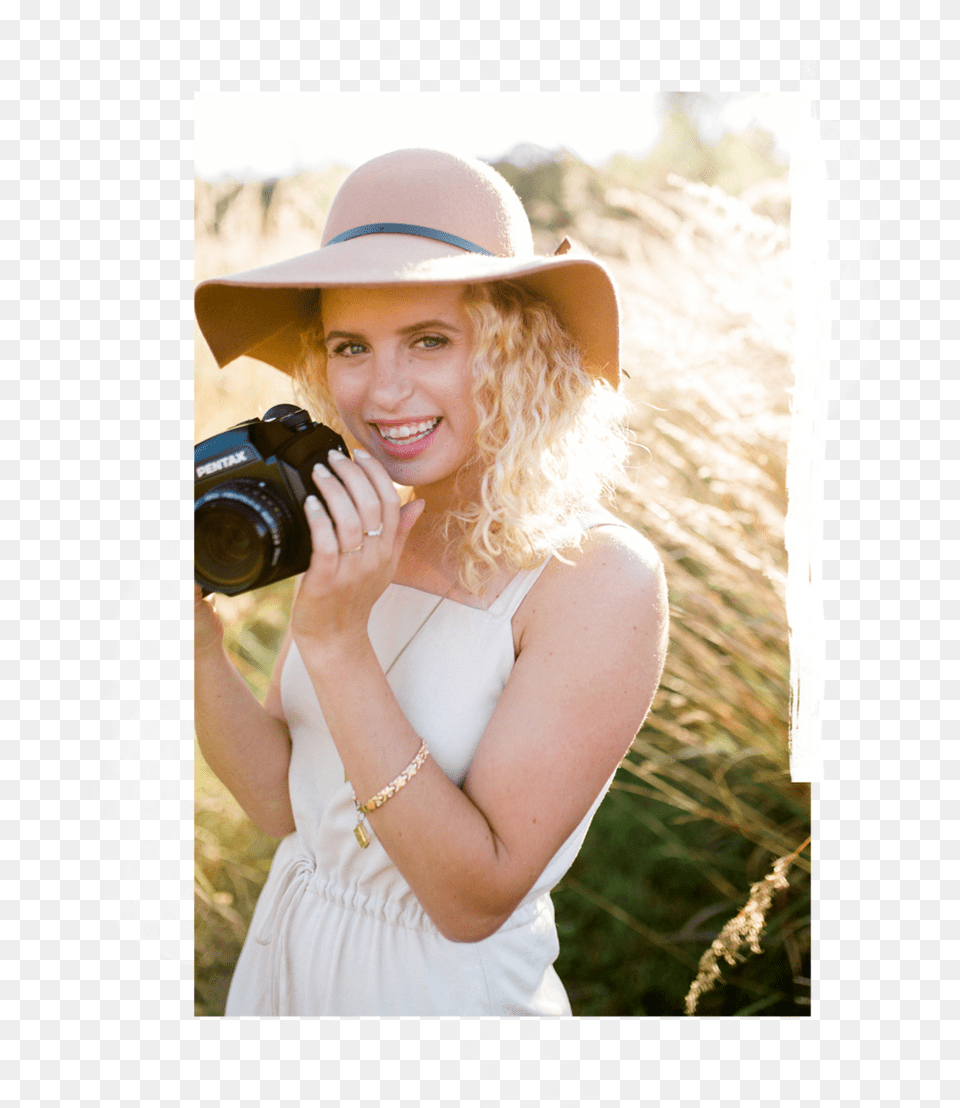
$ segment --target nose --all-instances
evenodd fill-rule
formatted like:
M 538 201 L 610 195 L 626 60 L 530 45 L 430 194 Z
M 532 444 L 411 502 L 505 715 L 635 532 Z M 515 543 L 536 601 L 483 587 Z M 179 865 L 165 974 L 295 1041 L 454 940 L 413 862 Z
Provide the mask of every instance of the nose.
M 395 350 L 380 350 L 375 353 L 373 361 L 373 373 L 370 389 L 371 400 L 376 404 L 388 410 L 403 402 L 412 394 L 414 386 L 400 354 Z

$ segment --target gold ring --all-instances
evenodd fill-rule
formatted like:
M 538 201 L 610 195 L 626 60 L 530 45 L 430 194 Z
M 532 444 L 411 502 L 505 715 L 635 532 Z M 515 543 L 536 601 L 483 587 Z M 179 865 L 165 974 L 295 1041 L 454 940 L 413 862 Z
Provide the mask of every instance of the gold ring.
M 348 550 L 341 550 L 341 554 L 349 554 L 359 552 L 361 552 L 363 548 L 362 542 L 361 545 L 355 548 Z

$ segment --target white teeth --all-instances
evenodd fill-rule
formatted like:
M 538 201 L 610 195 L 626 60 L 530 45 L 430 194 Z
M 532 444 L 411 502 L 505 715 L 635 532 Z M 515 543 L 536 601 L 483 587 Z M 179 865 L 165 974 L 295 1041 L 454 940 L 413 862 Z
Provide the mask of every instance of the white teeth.
M 440 417 L 417 424 L 401 425 L 388 427 L 376 425 L 379 432 L 383 438 L 396 442 L 401 442 L 422 437 L 434 429 L 439 422 Z

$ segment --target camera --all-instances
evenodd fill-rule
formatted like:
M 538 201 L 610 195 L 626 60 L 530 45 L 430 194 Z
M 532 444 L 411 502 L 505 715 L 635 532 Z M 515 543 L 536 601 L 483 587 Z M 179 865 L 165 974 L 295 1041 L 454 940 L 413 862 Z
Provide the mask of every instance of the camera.
M 315 463 L 325 462 L 332 448 L 348 453 L 343 438 L 328 427 L 313 421 L 306 411 L 291 404 L 278 404 L 267 411 L 262 419 L 252 418 L 195 445 L 195 578 L 205 595 L 215 592 L 234 596 L 290 577 L 307 570 L 313 548 L 302 502 L 312 493 L 323 502 L 310 477 Z

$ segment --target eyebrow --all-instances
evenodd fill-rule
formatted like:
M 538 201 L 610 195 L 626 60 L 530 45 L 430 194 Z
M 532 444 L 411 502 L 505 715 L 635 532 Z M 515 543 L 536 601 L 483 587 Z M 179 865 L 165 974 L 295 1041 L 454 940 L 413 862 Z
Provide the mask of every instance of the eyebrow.
M 448 321 L 432 319 L 419 322 L 400 328 L 397 333 L 403 335 L 408 335 L 423 330 L 444 330 L 456 334 L 460 334 L 462 330 Z M 335 339 L 362 339 L 366 337 L 360 332 L 347 332 L 335 330 L 327 332 L 324 336 L 325 342 Z

